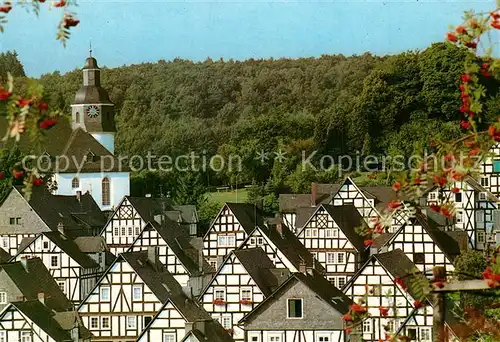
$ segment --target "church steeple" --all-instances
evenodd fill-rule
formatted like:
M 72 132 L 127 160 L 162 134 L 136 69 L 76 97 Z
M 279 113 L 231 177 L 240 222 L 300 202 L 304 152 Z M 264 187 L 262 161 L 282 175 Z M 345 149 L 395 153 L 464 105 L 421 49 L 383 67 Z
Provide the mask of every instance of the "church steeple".
M 114 109 L 114 105 L 109 98 L 107 91 L 101 86 L 100 77 L 100 69 L 98 66 L 97 61 L 92 55 L 92 48 L 90 45 L 89 56 L 86 60 L 82 71 L 83 75 L 83 85 L 77 92 L 72 107 L 72 125 L 73 129 L 81 128 L 91 134 L 105 147 L 111 152 L 114 153 L 114 134 L 115 130 Z

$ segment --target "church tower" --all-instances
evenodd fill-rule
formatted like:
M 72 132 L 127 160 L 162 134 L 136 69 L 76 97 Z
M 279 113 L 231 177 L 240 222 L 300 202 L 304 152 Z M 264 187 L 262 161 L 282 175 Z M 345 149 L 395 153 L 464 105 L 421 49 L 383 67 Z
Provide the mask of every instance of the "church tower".
M 116 132 L 114 114 L 114 105 L 109 98 L 107 91 L 101 87 L 100 78 L 100 71 L 96 59 L 92 57 L 92 51 L 90 48 L 90 53 L 83 68 L 83 85 L 77 92 L 72 106 L 72 126 L 73 130 L 80 128 L 89 133 L 102 145 L 110 152 L 114 155 L 114 137 Z

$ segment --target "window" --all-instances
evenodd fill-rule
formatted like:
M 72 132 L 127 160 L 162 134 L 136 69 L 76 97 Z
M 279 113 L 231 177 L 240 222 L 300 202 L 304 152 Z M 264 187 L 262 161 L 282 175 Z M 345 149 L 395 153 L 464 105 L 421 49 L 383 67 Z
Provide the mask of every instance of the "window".
M 102 205 L 110 205 L 110 182 L 108 178 L 106 176 L 102 181 Z
M 101 329 L 109 329 L 110 327 L 110 318 L 108 317 L 102 317 L 101 320 Z
M 128 316 L 127 319 L 127 329 L 136 329 L 136 325 L 137 321 L 135 316 Z
M 212 260 L 209 261 L 210 266 L 211 266 L 215 269 L 217 269 L 217 260 L 212 259 Z
M 0 304 L 7 304 L 7 293 L 5 292 L 0 292 Z
M 476 223 L 484 223 L 484 211 L 482 210 L 477 210 L 475 214 L 476 219 Z
M 479 195 L 479 199 L 480 201 L 484 201 L 487 200 L 487 193 L 485 192 L 480 192 Z
M 225 289 L 219 288 L 218 289 L 216 288 L 214 292 L 215 292 L 214 295 L 215 300 L 225 301 L 226 298 L 225 293 Z
M 11 225 L 15 225 L 16 220 L 14 219 L 16 218 L 10 218 L 9 221 L 10 226 Z
M 362 330 L 363 328 L 363 333 L 371 333 L 372 324 L 370 323 L 372 323 L 370 319 L 367 319 L 363 321 L 363 325 Z
M 240 292 L 240 300 L 245 301 L 251 301 L 252 299 L 252 289 L 250 288 L 242 288 Z
M 80 184 L 79 180 L 76 176 L 74 179 L 73 177 L 72 184 L 72 188 L 74 189 L 79 188 Z
M 121 227 L 121 236 L 126 236 L 126 227 Z
M 119 228 L 118 227 L 114 227 L 113 231 L 115 236 L 119 236 Z
M 429 328 L 420 328 L 420 341 L 431 341 L 431 329 Z
M 480 180 L 480 184 L 484 187 L 488 187 L 489 185 L 489 181 L 488 177 L 481 177 Z
M 21 342 L 31 342 L 32 340 L 32 336 L 30 331 L 24 331 L 22 332 L 21 333 Z
M 128 234 L 129 236 L 133 236 L 133 227 L 128 227 Z
M 44 251 L 45 251 L 49 250 L 50 246 L 49 241 L 43 241 L 43 247 L 42 247 Z
M 138 301 L 142 300 L 142 287 L 140 286 L 133 286 L 133 299 L 134 301 Z
M 326 238 L 330 238 L 333 237 L 333 229 L 325 229 L 324 232 L 325 232 L 325 236 Z
M 144 327 L 147 327 L 152 320 L 153 317 L 151 316 L 145 316 L 144 319 Z
M 312 229 L 312 237 L 318 237 L 318 229 Z
M 51 256 L 51 267 L 58 267 L 59 265 L 59 258 L 56 254 L 55 256 Z
M 103 301 L 109 301 L 110 299 L 110 288 L 108 287 L 101 287 L 100 290 L 100 299 Z
M 342 276 L 339 276 L 338 279 L 338 287 L 339 289 L 343 287 L 345 285 L 346 281 L 346 277 Z
M 425 254 L 423 253 L 414 253 L 413 258 L 415 260 L 413 260 L 415 264 L 424 264 L 425 262 Z
M 9 248 L 9 238 L 7 237 L 3 237 L 2 242 L 2 247 L 5 248 Z
M 175 333 L 164 333 L 163 336 L 163 342 L 175 342 Z
M 429 200 L 433 201 L 436 200 L 436 194 L 435 192 L 431 192 L 430 194 L 429 192 Z
M 408 330 L 408 334 L 407 334 L 410 339 L 410 340 L 415 341 L 417 340 L 417 329 L 415 328 L 409 328 Z
M 0 331 L 0 342 L 7 342 L 6 337 L 6 332 L 4 331 Z
M 335 262 L 335 253 L 331 253 L 331 252 L 326 254 L 326 260 L 327 258 L 326 263 L 329 264 L 334 264 Z
M 233 235 L 218 235 L 217 240 L 218 246 L 221 247 L 234 247 L 235 243 L 235 236 Z
M 326 280 L 328 280 L 334 287 L 336 283 L 335 281 L 335 277 L 331 276 L 326 278 L 328 279 Z
M 16 223 L 17 225 L 21 225 L 21 218 L 19 217 L 16 218 Z
M 259 342 L 260 340 L 259 341 L 259 337 L 258 335 L 256 336 L 250 336 L 249 339 L 250 342 Z
M 90 320 L 90 328 L 93 329 L 99 329 L 99 325 L 98 321 L 99 322 L 97 317 L 92 317 Z
M 337 253 L 337 264 L 344 264 L 345 262 L 345 253 L 341 252 L 339 253 Z
M 311 237 L 311 229 L 306 229 L 305 232 L 305 236 L 307 237 Z
M 328 336 L 317 336 L 317 337 L 316 341 L 319 342 L 330 342 L 330 337 Z
M 493 163 L 493 172 L 500 172 L 500 160 L 494 160 Z
M 282 340 L 281 335 L 269 335 L 268 337 L 268 341 L 271 342 L 282 342 Z
M 62 292 L 66 294 L 65 287 L 65 282 L 63 281 L 58 281 L 57 283 L 59 288 L 60 288 Z
M 263 238 L 262 237 L 258 237 L 257 240 L 257 245 L 260 246 L 264 244 L 263 242 Z
M 75 123 L 79 123 L 80 121 L 80 114 L 81 113 L 77 112 L 75 114 Z
M 255 237 L 251 237 L 249 241 L 250 245 L 255 245 L 256 243 L 256 238 Z
M 225 315 L 221 317 L 221 325 L 226 329 L 231 329 L 232 327 L 232 323 L 231 316 L 229 315 L 227 316 Z
M 462 193 L 458 192 L 460 193 L 455 193 L 455 202 L 457 203 L 461 203 L 462 201 Z
M 135 227 L 135 235 L 140 235 L 140 227 Z
M 288 307 L 288 318 L 301 318 L 303 317 L 302 308 L 302 299 L 288 299 L 287 303 Z
M 456 223 L 462 223 L 463 221 L 463 212 L 461 210 L 457 210 L 456 213 Z

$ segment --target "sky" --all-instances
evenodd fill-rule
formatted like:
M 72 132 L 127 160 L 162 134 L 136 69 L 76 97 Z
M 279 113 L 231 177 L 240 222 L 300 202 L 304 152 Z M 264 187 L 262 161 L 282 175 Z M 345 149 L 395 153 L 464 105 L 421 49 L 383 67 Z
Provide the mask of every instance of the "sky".
M 28 76 L 36 77 L 56 70 L 63 73 L 83 66 L 91 40 L 94 54 L 101 66 L 111 67 L 178 58 L 202 61 L 208 57 L 215 59 L 281 58 L 315 57 L 325 54 L 359 55 L 368 52 L 378 55 L 397 53 L 408 50 L 424 49 L 433 42 L 443 41 L 450 25 L 459 25 L 464 10 L 489 11 L 495 8 L 495 1 L 435 0 L 339 1 L 265 1 L 261 0 L 221 1 L 184 1 L 80 0 L 74 10 L 82 22 L 73 31 L 65 49 L 55 38 L 61 10 L 56 8 L 48 9 L 48 0 L 44 5 L 39 17 L 18 6 L 9 13 L 4 33 L 0 35 L 0 51 L 16 50 Z

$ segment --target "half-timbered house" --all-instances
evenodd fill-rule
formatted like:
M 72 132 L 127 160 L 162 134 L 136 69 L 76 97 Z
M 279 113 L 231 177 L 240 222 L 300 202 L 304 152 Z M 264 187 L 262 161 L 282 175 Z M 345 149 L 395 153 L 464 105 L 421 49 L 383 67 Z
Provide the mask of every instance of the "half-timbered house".
M 148 223 L 142 231 L 129 249 L 130 253 L 143 250 L 153 247 L 157 248 L 159 260 L 166 266 L 168 271 L 173 274 L 176 280 L 183 286 L 188 286 L 189 283 L 197 288 L 193 288 L 194 294 L 199 295 L 202 289 L 212 277 L 215 269 L 210 266 L 204 258 L 201 250 L 196 249 L 191 243 L 191 238 L 187 227 L 182 227 L 177 222 L 171 221 L 168 217 L 164 217 L 161 223 L 154 221 Z M 199 277 L 198 281 L 194 280 Z
M 342 291 L 356 302 L 361 298 L 365 301 L 369 316 L 363 322 L 361 334 L 364 341 L 377 341 L 385 338 L 385 333 L 394 333 L 400 328 L 413 311 L 415 301 L 418 297 L 412 285 L 416 276 L 421 276 L 418 269 L 401 249 L 396 249 L 389 252 L 372 255 L 362 268 L 354 275 Z M 432 325 L 428 320 L 424 320 L 425 325 L 419 327 L 416 341 L 421 341 L 419 336 L 432 336 Z M 397 285 L 395 279 L 400 278 L 407 290 Z M 432 315 L 431 307 L 425 309 Z M 384 313 L 381 307 L 388 310 Z
M 288 229 L 288 227 L 282 222 L 282 218 L 276 218 L 266 219 L 265 225 L 257 226 L 238 249 L 260 247 L 266 252 L 268 256 L 277 268 L 285 268 L 292 272 L 298 272 L 301 264 L 304 263 L 309 267 L 315 268 L 318 272 L 323 273 L 325 271 L 321 264 L 315 261 L 312 253 L 304 246 L 296 235 Z
M 19 248 L 19 252 L 14 258 L 19 261 L 23 258 L 30 258 L 37 257 L 41 259 L 43 263 L 64 293 L 73 303 L 78 304 L 90 291 L 95 285 L 103 273 L 106 267 L 106 247 L 102 240 L 101 250 L 95 253 L 85 253 L 81 251 L 76 242 L 69 237 L 63 232 L 46 232 L 38 234 L 34 237 L 24 239 Z
M 52 307 L 46 304 L 42 294 L 39 299 L 27 301 L 22 301 L 10 303 L 0 314 L 0 341 L 11 342 L 19 341 L 24 342 L 90 342 L 92 339 L 92 335 L 83 325 L 79 317 L 77 312 L 73 311 L 58 312 L 53 310 Z
M 42 293 L 45 295 L 45 300 L 50 307 L 57 311 L 65 311 L 70 309 L 74 306 L 67 298 L 60 287 L 52 277 L 40 258 L 36 258 L 28 259 L 24 258 L 19 261 L 0 265 L 0 310 L 6 307 L 8 303 L 22 301 L 38 300 L 39 294 Z
M 204 342 L 208 341 L 213 342 L 235 342 L 230 336 L 225 329 L 222 328 L 218 322 L 211 321 L 207 322 L 198 329 L 191 330 L 187 334 L 180 342 Z
M 233 251 L 223 263 L 215 276 L 203 292 L 199 299 L 205 310 L 221 323 L 224 328 L 232 332 L 235 341 L 244 341 L 244 331 L 236 325 L 245 315 L 251 311 L 268 296 L 289 276 L 290 272 L 286 269 L 277 269 L 262 248 L 256 247 L 249 249 L 240 249 Z
M 203 253 L 208 262 L 215 268 L 219 266 L 227 255 L 232 251 L 241 246 L 257 226 L 264 226 L 264 220 L 262 212 L 255 205 L 243 203 L 225 203 L 224 205 L 203 238 Z
M 302 243 L 314 256 L 326 271 L 326 277 L 333 284 L 341 288 L 345 285 L 348 280 L 366 261 L 369 255 L 369 252 L 364 244 L 363 237 L 356 233 L 355 228 L 365 224 L 357 209 L 351 204 L 346 204 L 342 206 L 336 206 L 325 204 L 321 204 L 298 233 L 298 238 Z
M 183 289 L 160 261 L 154 248 L 150 248 L 146 251 L 121 253 L 90 293 L 79 306 L 78 310 L 85 326 L 95 335 L 94 341 L 125 341 L 136 340 L 141 333 L 172 294 L 183 293 Z
M 422 272 L 431 270 L 436 266 L 444 266 L 449 270 L 454 270 L 453 263 L 455 259 L 461 252 L 460 244 L 446 232 L 438 228 L 437 224 L 431 219 L 427 217 L 422 213 L 418 213 L 412 218 L 395 233 L 392 236 L 381 248 L 381 250 L 389 251 L 397 249 L 401 249 L 418 268 Z
M 469 245 L 474 248 L 483 250 L 487 245 L 495 245 L 495 239 L 496 233 L 494 225 L 494 213 L 498 208 L 499 199 L 492 193 L 471 177 L 467 176 L 463 181 L 453 183 L 443 188 L 434 187 L 429 189 L 425 194 L 426 205 L 430 206 L 439 202 L 452 202 L 455 210 L 454 214 L 455 220 L 447 229 L 452 230 L 465 231 L 469 239 Z
M 341 342 L 345 340 L 344 327 L 342 316 L 348 312 L 352 301 L 323 277 L 315 271 L 311 270 L 309 272 L 299 273 L 294 273 L 269 296 L 240 321 L 240 325 L 245 329 L 245 341 L 258 342 L 266 342 L 270 341 L 277 342 Z
M 26 200 L 22 187 L 14 187 L 0 207 L 0 246 L 11 255 L 16 255 L 20 244 L 24 238 L 33 237 L 38 234 L 44 232 L 58 231 L 62 225 L 67 235 L 72 238 L 94 234 L 98 227 L 102 228 L 105 223 L 105 217 L 89 193 L 76 196 L 63 196 L 53 195 L 41 187 L 34 187 L 29 201 Z

